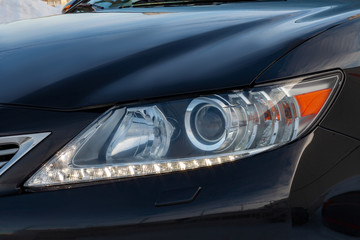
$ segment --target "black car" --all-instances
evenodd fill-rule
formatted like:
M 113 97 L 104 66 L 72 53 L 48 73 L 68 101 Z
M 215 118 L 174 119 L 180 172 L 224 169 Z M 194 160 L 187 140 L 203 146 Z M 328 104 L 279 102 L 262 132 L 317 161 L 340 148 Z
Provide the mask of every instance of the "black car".
M 73 0 L 65 7 L 62 15 L 15 22 L 0 26 L 0 239 L 278 239 L 350 239 L 360 236 L 360 34 L 360 1 L 342 0 L 233 1 L 183 0 L 166 1 L 154 0 Z

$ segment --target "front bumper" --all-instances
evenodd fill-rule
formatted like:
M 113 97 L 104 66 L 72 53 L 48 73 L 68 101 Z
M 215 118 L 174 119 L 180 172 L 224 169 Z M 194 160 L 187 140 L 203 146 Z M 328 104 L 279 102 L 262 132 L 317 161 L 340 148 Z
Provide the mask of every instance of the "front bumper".
M 78 185 L 64 189 L 52 189 L 47 191 L 33 192 L 20 187 L 17 193 L 0 197 L 0 236 L 7 238 L 47 239 L 56 236 L 62 239 L 140 239 L 156 239 L 170 237 L 175 239 L 198 238 L 218 239 L 224 236 L 228 239 L 237 239 L 241 236 L 250 239 L 263 238 L 264 234 L 285 240 L 291 229 L 291 213 L 288 200 L 294 173 L 303 152 L 313 139 L 314 133 L 286 146 L 248 158 L 225 164 L 184 172 L 125 179 L 104 183 Z M 37 158 L 34 152 L 31 158 Z M 45 142 L 38 147 L 45 147 Z

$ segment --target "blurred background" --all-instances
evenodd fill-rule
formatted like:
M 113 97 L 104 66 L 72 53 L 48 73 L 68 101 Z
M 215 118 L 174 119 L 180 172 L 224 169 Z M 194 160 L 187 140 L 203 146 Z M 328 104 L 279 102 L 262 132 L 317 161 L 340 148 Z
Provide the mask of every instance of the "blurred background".
M 0 0 L 0 24 L 5 24 L 21 20 L 29 19 L 61 14 L 62 7 L 70 0 Z
M 53 7 L 60 5 L 64 6 L 69 0 L 42 0 L 45 2 L 49 5 L 51 6 L 55 6 Z

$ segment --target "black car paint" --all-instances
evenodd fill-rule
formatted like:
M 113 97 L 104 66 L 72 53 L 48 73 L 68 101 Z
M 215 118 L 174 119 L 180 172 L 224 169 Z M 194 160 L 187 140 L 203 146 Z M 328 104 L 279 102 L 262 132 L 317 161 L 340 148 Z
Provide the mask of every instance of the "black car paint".
M 341 4 L 337 7 L 336 15 L 330 15 L 335 10 L 323 3 L 305 5 L 287 2 L 274 2 L 272 3 L 243 3 L 206 7 L 192 7 L 198 12 L 190 11 L 185 7 L 176 12 L 176 8 L 155 8 L 160 14 L 154 14 L 154 10 L 142 9 L 146 12 L 128 12 L 132 9 L 115 12 L 64 15 L 41 19 L 17 22 L 0 26 L 0 62 L 1 82 L 4 87 L 0 88 L 0 103 L 52 108 L 57 109 L 78 109 L 101 105 L 130 102 L 147 99 L 238 88 L 250 85 L 262 71 L 298 45 L 332 27 L 345 22 L 357 12 L 349 6 Z
M 0 26 L 0 99 L 1 105 L 0 136 L 35 132 L 52 131 L 50 137 L 40 144 L 0 178 L 0 239 L 161 239 L 170 237 L 174 239 L 265 239 L 300 239 L 322 235 L 323 229 L 313 229 L 299 236 L 298 232 L 316 220 L 315 216 L 325 201 L 329 200 L 328 193 L 337 188 L 339 194 L 346 194 L 349 188 L 336 186 L 343 183 L 354 191 L 360 191 L 356 181 L 348 183 L 348 178 L 360 176 L 359 164 L 360 130 L 356 120 L 360 113 L 355 103 L 359 101 L 359 38 L 360 20 L 357 16 L 360 12 L 358 4 L 350 1 L 333 1 L 333 8 L 327 0 L 307 4 L 289 1 L 285 3 L 246 3 L 206 7 L 158 8 L 144 9 L 147 13 L 131 13 L 131 9 L 118 12 L 67 15 L 19 22 Z M 66 188 L 35 192 L 22 187 L 24 181 L 58 150 L 114 103 L 122 105 L 156 101 L 160 98 L 187 96 L 239 88 L 323 71 L 342 68 L 346 78 L 338 97 L 315 130 L 302 138 L 283 147 L 235 162 L 191 171 L 72 186 Z M 164 199 L 170 199 L 165 206 L 155 206 Z M 329 230 L 323 239 L 331 239 L 334 233 Z M 130 14 L 128 25 L 118 25 Z M 269 16 L 265 17 L 263 12 L 252 11 L 262 7 Z M 281 7 L 286 12 L 270 12 Z M 152 15 L 165 10 L 173 13 Z M 144 40 L 150 33 L 157 34 Z

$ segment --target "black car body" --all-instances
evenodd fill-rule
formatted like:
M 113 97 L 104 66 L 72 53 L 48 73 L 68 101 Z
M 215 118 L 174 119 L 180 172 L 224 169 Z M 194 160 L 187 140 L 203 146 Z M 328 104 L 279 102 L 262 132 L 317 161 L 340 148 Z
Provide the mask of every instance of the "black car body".
M 15 161 L 11 162 L 14 155 L 3 155 L 0 161 L 4 162 L 0 174 L 0 239 L 269 239 L 346 239 L 360 235 L 360 148 L 360 127 L 358 120 L 360 113 L 360 1 L 343 0 L 263 1 L 165 6 L 98 10 L 93 13 L 67 14 L 0 25 L 0 151 L 14 148 L 26 140 L 11 140 L 13 136 L 46 133 L 45 137 Z M 142 176 L 68 184 L 62 186 L 34 188 L 23 185 L 52 157 L 105 112 L 113 107 L 133 107 L 227 92 L 289 81 L 295 78 L 317 78 L 330 73 L 340 74 L 343 82 L 321 115 L 302 136 L 278 147 L 232 162 L 189 170 Z

